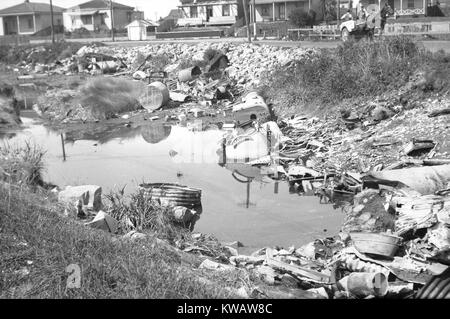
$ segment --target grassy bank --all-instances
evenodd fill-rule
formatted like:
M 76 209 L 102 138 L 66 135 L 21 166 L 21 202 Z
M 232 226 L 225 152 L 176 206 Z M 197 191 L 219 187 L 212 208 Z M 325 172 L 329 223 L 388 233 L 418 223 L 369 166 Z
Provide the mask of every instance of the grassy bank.
M 38 46 L 34 45 L 17 46 L 7 45 L 0 45 L 0 62 L 8 64 L 16 64 L 20 62 L 31 63 L 49 64 L 65 58 L 71 57 L 86 43 L 70 42 L 59 41 L 54 44 L 43 44 Z
M 13 86 L 9 85 L 10 84 L 4 83 L 0 80 L 0 126 L 14 126 L 20 123 L 19 112 L 20 114 L 19 108 L 17 102 L 14 98 L 14 91 Z M 0 73 L 3 72 L 0 68 Z
M 165 244 L 152 235 L 134 242 L 118 236 L 113 236 L 106 232 L 89 228 L 78 221 L 63 216 L 64 208 L 54 199 L 54 195 L 34 185 L 33 178 L 42 168 L 42 151 L 30 147 L 14 154 L 14 148 L 3 148 L 0 154 L 2 167 L 9 167 L 1 172 L 0 193 L 0 298 L 225 298 L 232 297 L 227 287 L 239 282 L 239 274 L 211 275 L 196 269 L 201 260 L 194 256 L 188 255 Z M 77 264 L 81 269 L 81 288 L 67 288 L 68 273 L 65 269 L 71 264 Z M 35 155 L 23 155 L 30 152 Z M 31 170 L 24 168 L 33 166 Z
M 296 112 L 316 110 L 329 111 L 343 100 L 358 98 L 370 99 L 377 96 L 394 92 L 407 85 L 416 78 L 411 88 L 417 92 L 424 93 L 432 91 L 447 91 L 450 87 L 450 55 L 443 52 L 433 53 L 426 51 L 410 38 L 406 37 L 389 37 L 378 41 L 352 41 L 344 43 L 334 50 L 324 50 L 314 58 L 310 60 L 297 61 L 286 67 L 281 67 L 272 72 L 265 74 L 263 81 L 263 89 L 270 102 L 274 103 L 278 110 Z

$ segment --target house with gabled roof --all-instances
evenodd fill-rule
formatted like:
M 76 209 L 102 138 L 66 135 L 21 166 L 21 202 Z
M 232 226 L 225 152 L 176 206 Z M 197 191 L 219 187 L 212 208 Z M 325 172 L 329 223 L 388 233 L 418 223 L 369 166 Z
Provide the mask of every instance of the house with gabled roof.
M 90 31 L 105 30 L 110 30 L 112 24 L 110 2 L 109 0 L 93 0 L 68 8 L 63 12 L 64 26 L 69 32 L 80 28 L 84 28 Z M 112 2 L 113 6 L 113 23 L 115 29 L 123 29 L 130 23 L 135 20 L 143 19 L 145 14 L 141 11 L 138 11 L 133 7 L 116 2 Z
M 0 36 L 9 35 L 30 35 L 47 28 L 51 26 L 51 16 L 50 5 L 47 3 L 31 2 L 28 0 L 25 1 L 16 5 L 0 10 Z M 57 6 L 53 6 L 53 20 L 55 26 L 62 26 L 63 22 L 63 8 Z

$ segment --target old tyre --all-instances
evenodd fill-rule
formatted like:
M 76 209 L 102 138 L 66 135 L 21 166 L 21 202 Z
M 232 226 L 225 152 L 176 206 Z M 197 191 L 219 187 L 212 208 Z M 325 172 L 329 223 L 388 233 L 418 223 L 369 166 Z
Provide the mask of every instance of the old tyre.
M 347 42 L 349 40 L 350 36 L 350 34 L 347 28 L 345 27 L 344 27 L 341 32 L 341 38 L 343 42 Z

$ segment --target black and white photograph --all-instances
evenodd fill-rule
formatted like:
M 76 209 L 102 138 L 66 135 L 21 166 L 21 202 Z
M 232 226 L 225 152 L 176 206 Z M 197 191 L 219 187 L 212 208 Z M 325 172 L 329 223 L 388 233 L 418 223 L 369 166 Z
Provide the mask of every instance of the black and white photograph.
M 143 307 L 177 317 L 273 317 L 290 308 L 300 316 L 303 302 L 314 300 L 316 310 L 339 298 L 348 307 L 368 299 L 387 304 L 388 300 L 450 299 L 450 0 L 0 0 L 0 300 L 106 299 L 161 300 Z M 365 308 L 386 316 L 388 311 L 379 305 Z

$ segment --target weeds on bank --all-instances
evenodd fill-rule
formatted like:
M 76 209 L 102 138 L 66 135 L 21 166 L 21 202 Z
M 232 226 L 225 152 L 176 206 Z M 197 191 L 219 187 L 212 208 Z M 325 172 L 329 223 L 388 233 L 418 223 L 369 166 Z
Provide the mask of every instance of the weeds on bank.
M 110 234 L 102 231 L 91 229 L 70 219 L 61 217 L 57 206 L 30 191 L 0 184 L 0 270 L 0 298 L 226 298 L 230 295 L 220 283 L 210 287 L 200 282 L 197 275 L 190 269 L 191 265 L 184 263 L 179 255 L 156 244 L 152 236 L 136 242 L 120 239 L 112 240 Z M 65 269 L 71 264 L 77 264 L 81 269 L 81 283 L 79 288 L 67 288 L 67 282 L 69 274 Z
M 107 78 L 102 77 L 92 80 L 82 87 L 80 93 L 82 106 L 90 109 L 91 113 L 95 115 L 99 118 L 110 118 L 119 113 L 134 111 L 140 108 L 141 106 L 137 100 L 141 93 L 143 88 L 131 81 L 119 79 Z
M 46 153 L 40 147 L 26 140 L 23 146 L 13 145 L 6 143 L 0 146 L 0 178 L 4 181 L 19 185 L 36 185 L 42 183 L 42 175 L 44 168 L 43 158 Z
M 325 50 L 311 59 L 296 61 L 288 67 L 280 67 L 274 71 L 264 75 L 262 85 L 267 97 L 280 107 L 291 108 L 303 108 L 312 104 L 316 105 L 331 106 L 345 99 L 359 97 L 370 97 L 398 89 L 406 84 L 415 73 L 420 71 L 425 73 L 425 83 L 421 83 L 421 90 L 439 90 L 450 87 L 449 64 L 449 55 L 442 52 L 436 53 L 427 52 L 411 39 L 403 36 L 398 36 L 375 41 L 350 41 L 342 44 L 335 50 Z
M 168 209 L 156 204 L 152 201 L 140 191 L 135 192 L 128 196 L 124 196 L 125 190 L 125 186 L 120 190 L 111 192 L 105 196 L 108 202 L 106 206 L 107 212 L 118 221 L 124 233 L 134 229 L 138 231 L 150 231 L 156 234 L 158 238 L 166 239 L 173 242 L 179 237 L 184 235 L 188 236 L 188 232 L 175 224 L 175 220 L 168 210 Z

